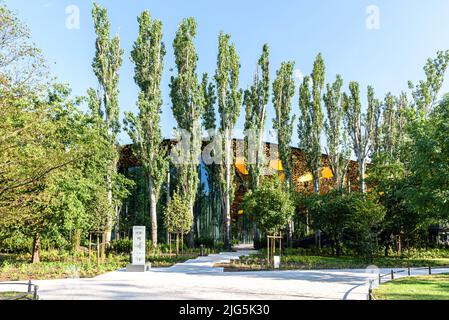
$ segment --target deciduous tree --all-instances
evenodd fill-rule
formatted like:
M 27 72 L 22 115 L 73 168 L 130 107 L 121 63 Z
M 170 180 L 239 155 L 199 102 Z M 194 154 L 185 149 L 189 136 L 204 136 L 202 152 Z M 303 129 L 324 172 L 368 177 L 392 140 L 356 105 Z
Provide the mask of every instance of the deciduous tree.
M 350 97 L 345 93 L 343 94 L 343 98 L 345 117 L 345 124 L 351 138 L 353 147 L 353 151 L 357 159 L 358 165 L 360 189 L 360 192 L 365 193 L 365 178 L 366 162 L 371 152 L 373 144 L 373 137 L 375 125 L 375 115 L 380 104 L 374 96 L 374 90 L 370 85 L 368 88 L 368 104 L 366 114 L 362 114 L 361 107 L 360 93 L 359 84 L 356 82 L 351 82 L 349 86 L 350 92 Z
M 222 175 L 224 182 L 224 208 L 223 212 L 225 236 L 225 247 L 230 248 L 231 226 L 231 202 L 232 182 L 234 171 L 232 167 L 233 163 L 232 144 L 232 133 L 239 115 L 242 102 L 242 91 L 238 88 L 240 65 L 234 44 L 229 45 L 230 34 L 220 33 L 217 63 L 217 67 L 215 75 L 218 103 L 220 118 L 220 127 L 224 142 L 223 152 L 225 159 L 222 169 Z
M 327 83 L 326 92 L 323 96 L 324 103 L 327 113 L 327 117 L 324 124 L 326 139 L 327 137 L 327 153 L 331 170 L 335 184 L 335 188 L 342 191 L 344 178 L 349 162 L 350 156 L 350 150 L 347 140 L 348 136 L 343 125 L 343 118 L 344 114 L 341 99 L 341 90 L 343 83 L 342 77 L 338 74 L 335 82 L 331 85 Z
M 263 175 L 263 168 L 265 157 L 265 149 L 263 141 L 267 109 L 270 94 L 269 63 L 269 48 L 266 43 L 262 48 L 262 53 L 258 61 L 258 67 L 255 73 L 254 78 L 253 85 L 244 92 L 244 102 L 246 113 L 246 119 L 245 124 L 246 136 L 247 163 L 250 179 L 250 188 L 254 190 L 258 187 L 261 175 Z
M 123 50 L 120 47 L 120 40 L 118 36 L 110 37 L 110 22 L 109 22 L 106 9 L 94 3 L 92 14 L 96 36 L 95 49 L 95 56 L 92 63 L 93 71 L 98 81 L 98 90 L 88 89 L 89 105 L 94 114 L 97 114 L 99 120 L 98 123 L 105 131 L 109 139 L 111 149 L 116 150 L 117 136 L 120 130 L 119 113 L 119 104 L 118 99 L 119 91 L 118 87 L 119 81 L 119 73 L 122 63 Z M 109 185 L 109 192 L 108 196 L 109 202 L 112 205 L 114 201 L 113 187 L 113 177 L 117 171 L 118 153 L 111 162 L 109 172 L 106 177 Z M 118 209 L 117 207 L 111 212 L 111 216 L 107 230 L 107 241 L 110 241 L 113 221 L 113 217 L 116 219 L 118 215 Z
M 162 23 L 158 20 L 152 20 L 148 11 L 144 11 L 138 18 L 139 28 L 139 34 L 131 53 L 131 58 L 135 65 L 135 74 L 134 79 L 140 90 L 138 103 L 139 114 L 125 113 L 125 127 L 134 144 L 136 152 L 145 170 L 148 181 L 148 191 L 150 202 L 151 234 L 153 246 L 157 246 L 158 242 L 157 236 L 158 232 L 156 207 L 159 197 L 161 185 L 165 180 L 168 167 L 168 159 L 166 159 L 166 151 L 162 144 L 162 138 L 160 124 L 160 117 L 162 101 L 160 84 L 162 76 L 165 52 L 165 46 L 162 40 Z
M 321 135 L 323 127 L 322 96 L 322 92 L 325 80 L 325 68 L 323 58 L 319 53 L 315 60 L 311 76 L 305 76 L 299 91 L 300 96 L 299 103 L 300 114 L 298 128 L 299 146 L 305 154 L 307 163 L 312 172 L 313 180 L 313 188 L 315 193 L 319 193 L 320 189 L 319 183 L 321 166 Z M 312 89 L 310 92 L 310 80 L 312 80 Z
M 182 130 L 185 135 L 182 139 L 187 139 L 186 144 L 188 150 L 184 150 L 187 154 L 182 163 L 177 165 L 178 173 L 178 192 L 188 199 L 193 220 L 193 208 L 196 196 L 199 181 L 198 172 L 198 167 L 201 150 L 202 139 L 200 118 L 203 112 L 203 99 L 201 87 L 196 72 L 198 58 L 193 41 L 196 36 L 197 25 L 194 18 L 189 18 L 182 21 L 176 34 L 173 45 L 177 70 L 177 75 L 171 77 L 170 90 L 170 95 L 172 103 L 172 112 L 177 122 L 178 128 Z M 189 238 L 189 245 L 194 246 L 193 232 L 191 232 Z

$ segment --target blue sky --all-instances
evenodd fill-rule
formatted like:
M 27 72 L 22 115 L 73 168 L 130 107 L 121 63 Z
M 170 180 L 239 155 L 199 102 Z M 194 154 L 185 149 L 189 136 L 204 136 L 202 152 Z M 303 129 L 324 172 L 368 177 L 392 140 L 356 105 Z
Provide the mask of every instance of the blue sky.
M 423 78 L 422 68 L 427 58 L 435 56 L 436 51 L 449 49 L 449 0 L 346 0 L 342 1 L 328 0 L 281 0 L 277 1 L 235 0 L 137 0 L 131 1 L 112 0 L 98 2 L 107 8 L 111 22 L 111 33 L 120 35 L 125 54 L 120 83 L 120 111 L 136 111 L 137 88 L 133 80 L 133 66 L 129 58 L 129 53 L 137 35 L 137 16 L 145 9 L 149 9 L 153 18 L 162 20 L 164 27 L 164 39 L 167 49 L 162 87 L 164 98 L 162 125 L 164 136 L 169 137 L 176 124 L 171 113 L 168 86 L 174 63 L 172 43 L 179 22 L 185 17 L 194 16 L 199 24 L 196 46 L 199 57 L 198 73 L 215 73 L 218 34 L 222 30 L 231 34 L 241 60 L 240 86 L 244 89 L 250 84 L 263 43 L 269 43 L 272 81 L 281 61 L 293 60 L 302 74 L 310 74 L 316 54 L 322 52 L 326 65 L 326 82 L 332 82 L 338 72 L 344 77 L 346 90 L 350 80 L 359 81 L 362 88 L 373 85 L 379 98 L 389 91 L 395 94 L 407 89 L 407 80 L 417 81 Z M 42 49 L 51 67 L 52 73 L 59 81 L 69 83 L 75 95 L 84 95 L 88 87 L 96 87 L 96 80 L 91 69 L 95 37 L 90 13 L 93 2 L 85 0 L 5 0 L 8 7 L 14 10 L 31 29 L 35 43 Z M 66 29 L 66 8 L 71 4 L 80 8 L 80 29 Z M 366 28 L 367 8 L 370 4 L 379 7 L 380 28 L 376 30 Z M 269 128 L 274 114 L 270 103 L 267 122 Z M 298 113 L 298 99 L 296 94 L 292 106 L 294 113 Z M 237 127 L 243 128 L 244 115 L 243 109 Z M 129 140 L 123 132 L 119 138 L 126 144 Z M 443 93 L 449 91 L 447 81 L 443 88 Z M 297 141 L 295 132 L 293 145 Z

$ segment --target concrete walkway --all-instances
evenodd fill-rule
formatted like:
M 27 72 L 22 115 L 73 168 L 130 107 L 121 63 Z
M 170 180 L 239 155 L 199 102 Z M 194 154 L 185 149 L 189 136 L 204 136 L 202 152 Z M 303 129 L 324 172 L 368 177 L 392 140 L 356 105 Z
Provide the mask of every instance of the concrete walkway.
M 156 299 L 202 299 L 211 300 L 215 299 L 232 300 L 265 299 L 284 299 L 313 300 L 322 299 L 337 300 L 352 299 L 363 300 L 367 299 L 368 287 L 368 279 L 378 279 L 377 272 L 371 274 L 369 270 L 327 270 L 293 271 L 228 272 L 223 272 L 222 268 L 212 267 L 215 263 L 228 261 L 241 255 L 252 253 L 249 251 L 234 252 L 210 255 L 181 263 L 169 268 L 155 268 L 148 272 L 142 273 L 127 273 L 122 270 L 105 274 L 91 279 L 70 279 L 35 281 L 40 287 L 39 292 L 41 299 L 63 299 L 67 300 L 76 299 L 143 299 L 147 300 Z M 428 271 L 412 269 L 412 275 L 428 273 Z M 433 273 L 449 272 L 449 269 L 435 269 Z M 391 269 L 381 269 L 382 274 L 388 273 Z M 398 277 L 407 275 L 407 272 L 395 275 Z

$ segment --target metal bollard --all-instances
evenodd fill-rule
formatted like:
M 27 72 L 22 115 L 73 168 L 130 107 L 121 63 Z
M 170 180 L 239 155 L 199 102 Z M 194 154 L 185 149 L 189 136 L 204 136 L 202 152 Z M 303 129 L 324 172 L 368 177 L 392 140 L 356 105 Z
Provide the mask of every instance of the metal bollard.
M 381 283 L 381 275 L 379 272 L 378 276 L 379 280 L 378 278 L 379 284 L 380 287 Z
M 392 269 L 391 272 L 391 280 L 394 280 L 394 273 Z
M 428 270 L 429 268 L 429 275 L 431 275 L 431 266 L 429 266 Z
M 204 256 L 204 246 L 202 243 L 200 246 L 200 256 Z
M 31 289 L 32 283 L 31 285 L 31 280 L 29 280 L 28 285 L 28 293 L 31 293 Z
M 408 276 L 410 276 L 410 267 L 408 267 Z
M 34 294 L 33 298 L 34 300 L 38 300 L 38 292 L 39 286 L 35 285 L 34 288 Z

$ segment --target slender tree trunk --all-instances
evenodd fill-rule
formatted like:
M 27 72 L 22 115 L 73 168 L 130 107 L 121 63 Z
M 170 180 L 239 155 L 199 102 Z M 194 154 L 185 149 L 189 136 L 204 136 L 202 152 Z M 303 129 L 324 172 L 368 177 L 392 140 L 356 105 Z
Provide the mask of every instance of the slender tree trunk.
M 108 191 L 108 201 L 112 208 L 113 201 L 113 197 L 112 188 L 113 190 L 112 181 L 112 175 L 111 173 L 117 171 L 117 163 L 116 159 L 114 159 L 111 165 L 111 172 L 107 177 Z M 113 212 L 114 217 L 108 216 L 106 235 L 106 241 L 108 244 L 111 240 L 112 236 L 113 223 L 114 221 L 118 221 L 117 213 L 117 209 L 115 208 Z
M 334 169 L 334 177 L 335 189 L 341 191 L 342 191 L 342 180 L 343 180 L 341 176 L 338 167 L 335 171 Z
M 319 169 L 317 168 L 316 167 L 313 171 L 313 189 L 314 193 L 318 194 L 320 193 L 319 176 Z
M 225 164 L 226 168 L 225 173 L 226 177 L 225 178 L 226 184 L 224 208 L 225 237 L 224 245 L 226 249 L 230 249 L 231 229 L 231 221 L 230 198 L 231 176 L 231 163 L 230 159 L 231 147 L 229 139 L 229 132 L 226 132 L 226 138 L 225 147 L 226 151 L 225 158 L 226 156 Z
M 74 239 L 74 248 L 75 252 L 78 252 L 80 248 L 81 236 L 81 230 L 77 229 L 75 230 Z
M 291 219 L 288 221 L 287 230 L 287 247 L 292 248 L 292 244 L 294 228 L 294 224 L 293 219 Z M 289 174 L 286 174 L 285 177 L 286 184 L 287 190 L 290 190 L 290 179 Z
M 309 211 L 310 210 L 306 209 L 306 235 L 308 235 L 310 231 L 309 220 Z
M 115 208 L 115 215 L 114 232 L 114 238 L 115 240 L 119 240 L 119 232 L 120 214 L 121 208 L 117 206 Z
M 40 234 L 38 233 L 36 233 L 33 238 L 33 242 L 32 255 L 31 263 L 39 263 L 40 261 Z
M 107 241 L 110 241 L 112 237 L 112 223 L 113 219 L 111 217 L 109 213 L 107 219 L 106 231 L 106 235 Z M 109 174 L 107 178 L 108 190 L 108 202 L 111 206 L 112 207 L 113 198 L 112 191 L 112 184 L 111 177 Z
M 291 219 L 288 223 L 287 228 L 287 247 L 292 248 L 293 230 L 293 222 Z
M 255 188 L 259 188 L 258 187 L 260 183 L 261 166 L 263 159 L 264 154 L 265 156 L 265 150 L 263 142 L 263 128 L 260 128 L 259 132 L 258 133 L 258 146 L 257 153 L 256 168 L 255 166 L 256 171 L 255 184 Z M 262 114 L 262 120 L 265 116 L 265 109 L 264 107 Z
M 365 177 L 364 179 L 365 173 L 365 160 L 363 159 L 359 159 L 359 173 L 360 187 L 360 191 L 361 193 L 365 193 L 365 187 L 366 189 L 365 182 Z
M 158 233 L 157 218 L 156 197 L 154 183 L 153 177 L 149 176 L 149 184 L 150 206 L 151 227 L 151 231 L 152 243 L 153 247 L 157 247 L 158 243 L 158 238 L 157 240 Z
M 188 245 L 190 248 L 194 248 L 195 244 L 194 238 L 196 225 L 194 213 L 194 204 L 192 204 L 190 208 L 190 210 L 192 218 L 192 224 L 191 229 L 187 236 L 188 236 L 187 242 L 188 240 Z
M 167 182 L 167 203 L 166 201 L 167 207 L 170 202 L 170 197 L 171 179 L 170 168 L 168 169 Z M 166 239 L 170 244 L 170 251 L 171 249 L 171 243 L 170 234 L 167 229 L 166 234 Z

